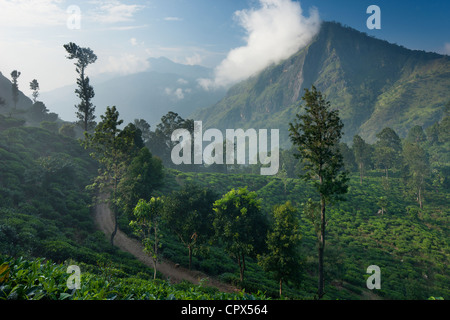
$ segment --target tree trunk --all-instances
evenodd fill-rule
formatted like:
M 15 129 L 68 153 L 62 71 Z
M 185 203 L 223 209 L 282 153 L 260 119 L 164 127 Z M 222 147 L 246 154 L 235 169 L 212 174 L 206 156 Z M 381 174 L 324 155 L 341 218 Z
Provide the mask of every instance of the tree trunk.
M 118 223 L 117 212 L 114 200 L 115 200 L 116 196 L 117 186 L 117 179 L 115 176 L 114 180 L 114 184 L 113 197 L 111 204 L 114 216 L 114 229 L 111 235 L 111 237 L 110 241 L 112 246 L 113 246 L 113 241 L 118 229 Z
M 421 187 L 419 187 L 418 193 L 418 197 L 419 205 L 420 209 L 423 209 L 422 197 L 421 192 Z
M 361 161 L 360 166 L 360 185 L 362 185 L 363 177 L 363 164 Z
M 325 200 L 321 194 L 321 228 L 320 232 L 319 249 L 319 273 L 318 294 L 318 298 L 320 299 L 323 297 L 324 293 L 324 271 L 323 260 L 325 244 Z
M 189 270 L 191 270 L 192 256 L 192 250 L 191 245 L 188 245 L 189 255 Z
M 245 267 L 246 269 L 245 262 L 245 256 L 243 253 L 241 258 L 241 253 L 239 253 L 237 254 L 239 267 L 240 273 L 240 279 L 241 283 L 243 283 L 244 277 Z
M 243 267 L 242 265 L 240 253 L 238 253 L 238 262 L 240 273 L 240 281 L 242 284 L 243 280 Z
M 282 296 L 282 279 L 280 279 L 279 284 L 279 293 L 281 299 Z
M 154 237 L 155 235 L 154 242 L 154 256 L 153 260 L 154 268 L 154 279 L 156 279 L 157 266 L 158 248 L 158 242 L 157 227 L 157 223 L 155 220 L 154 225 Z
M 114 217 L 115 223 L 113 224 L 115 224 L 113 232 L 112 232 L 110 241 L 112 246 L 113 246 L 113 241 L 118 229 L 117 216 L 117 214 L 115 210 L 114 211 Z

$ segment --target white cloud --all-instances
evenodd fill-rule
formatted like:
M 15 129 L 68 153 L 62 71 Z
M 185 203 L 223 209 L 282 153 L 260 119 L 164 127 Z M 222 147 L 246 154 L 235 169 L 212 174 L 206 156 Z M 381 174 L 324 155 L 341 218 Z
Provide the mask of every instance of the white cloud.
M 177 17 L 165 17 L 164 20 L 167 21 L 181 21 L 184 19 Z
M 110 56 L 97 61 L 96 64 L 92 65 L 92 74 L 111 73 L 116 73 L 124 75 L 129 74 L 140 72 L 147 70 L 150 66 L 146 56 L 138 56 L 134 54 L 129 53 L 125 53 L 118 56 Z
M 120 31 L 126 31 L 138 29 L 146 28 L 149 26 L 147 25 L 131 25 L 129 26 L 114 26 L 106 28 L 105 29 L 105 30 Z
M 450 55 L 450 41 L 449 43 L 445 43 L 444 47 L 444 51 L 443 53 L 447 55 Z
M 192 56 L 188 57 L 186 57 L 186 64 L 189 65 L 200 65 L 203 59 L 202 58 L 198 53 L 196 53 Z
M 137 39 L 136 38 L 132 38 L 131 37 L 130 42 L 132 46 L 136 46 L 138 43 L 137 44 Z
M 191 89 L 183 89 L 181 88 L 173 89 L 166 87 L 164 91 L 165 91 L 166 95 L 167 95 L 175 99 L 176 100 L 181 100 L 185 98 L 185 94 L 190 93 L 191 91 Z
M 235 12 L 235 17 L 238 23 L 245 29 L 247 34 L 245 38 L 246 45 L 230 51 L 226 57 L 215 70 L 215 79 L 199 79 L 199 84 L 206 89 L 223 86 L 227 86 L 243 80 L 255 74 L 270 65 L 287 58 L 309 43 L 320 27 L 320 19 L 317 9 L 310 10 L 309 17 L 304 17 L 300 3 L 289 0 L 259 0 L 260 7 L 256 9 L 244 10 Z
M 103 23 L 110 23 L 127 22 L 134 21 L 134 14 L 146 7 L 144 5 L 130 4 L 125 4 L 120 1 L 116 0 L 111 1 L 101 0 L 99 1 L 92 1 L 91 3 L 95 4 L 96 6 L 89 15 L 89 18 L 95 21 Z
M 178 87 L 175 91 L 175 93 L 174 93 L 177 98 L 177 99 L 181 100 L 185 98 L 184 97 L 183 89 L 179 88 Z
M 61 7 L 62 0 L 0 0 L 0 26 L 5 27 L 25 27 L 48 26 L 62 25 L 66 23 L 68 16 L 64 8 Z

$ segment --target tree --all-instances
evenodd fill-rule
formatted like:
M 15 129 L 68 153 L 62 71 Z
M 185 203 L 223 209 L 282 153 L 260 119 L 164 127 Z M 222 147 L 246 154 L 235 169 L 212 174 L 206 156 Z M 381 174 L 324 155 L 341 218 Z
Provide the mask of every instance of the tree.
M 80 47 L 74 43 L 70 42 L 64 46 L 69 55 L 66 57 L 71 60 L 74 59 L 78 60 L 75 63 L 76 71 L 79 75 L 77 82 L 78 87 L 75 92 L 81 101 L 76 107 L 78 111 L 76 113 L 79 122 L 83 127 L 86 132 L 94 126 L 95 113 L 95 107 L 91 101 L 95 95 L 93 87 L 90 84 L 90 79 L 85 74 L 85 70 L 88 65 L 94 63 L 98 58 L 90 48 L 84 48 Z
M 19 76 L 20 78 L 21 73 L 16 70 L 15 70 L 11 72 L 12 82 L 12 98 L 14 105 L 14 110 L 15 108 L 16 110 L 19 97 L 18 80 Z
M 245 257 L 254 253 L 263 248 L 266 231 L 266 225 L 265 218 L 261 212 L 261 205 L 255 192 L 249 192 L 246 187 L 245 188 L 233 189 L 214 203 L 213 209 L 215 216 L 213 223 L 216 238 L 221 239 L 224 243 L 225 249 L 231 256 L 237 260 L 240 272 L 240 280 L 242 284 L 244 280 L 244 273 L 246 269 Z
M 380 168 L 385 169 L 386 179 L 390 178 L 389 177 L 389 169 L 397 166 L 401 162 L 400 155 L 402 148 L 401 140 L 395 131 L 391 128 L 387 127 L 377 134 L 376 136 L 378 139 L 375 146 L 375 153 L 374 151 L 375 163 L 379 169 Z
M 49 113 L 49 111 L 44 103 L 40 101 L 36 101 L 31 107 L 28 112 L 29 115 L 32 121 L 39 123 L 43 121 L 55 122 L 59 116 L 55 113 Z
M 355 135 L 353 139 L 353 153 L 354 151 L 355 161 L 357 162 L 360 174 L 360 183 L 361 185 L 363 180 L 365 169 L 370 163 L 371 155 L 371 150 L 370 145 L 367 144 L 359 135 Z
M 403 155 L 405 162 L 408 167 L 409 174 L 408 179 L 409 183 L 414 190 L 417 197 L 417 201 L 421 210 L 423 207 L 423 195 L 426 184 L 426 179 L 430 174 L 430 168 L 429 163 L 428 156 L 424 149 L 417 143 L 408 143 L 404 144 Z
M 189 269 L 191 269 L 193 251 L 200 245 L 206 243 L 213 234 L 211 234 L 211 227 L 213 219 L 212 212 L 214 202 L 218 198 L 216 194 L 210 190 L 193 184 L 185 184 L 181 190 L 175 191 L 168 197 L 164 199 L 165 204 L 164 219 L 169 229 L 176 234 L 185 247 L 188 249 Z
M 33 103 L 36 103 L 37 99 L 37 98 L 39 95 L 39 84 L 37 80 L 35 79 L 30 82 L 30 88 L 33 92 L 32 95 L 33 99 Z
M 351 148 L 345 143 L 341 142 L 342 143 L 339 143 L 340 152 L 343 158 L 343 160 L 344 166 L 347 171 L 352 172 L 354 171 L 356 167 L 355 158 L 354 154 Z
M 287 190 L 288 176 L 286 168 L 284 162 L 282 165 L 282 169 L 278 172 L 276 176 L 281 180 L 284 186 L 284 194 L 286 195 Z
M 130 226 L 134 229 L 135 234 L 140 237 L 146 253 L 150 255 L 152 259 L 154 268 L 154 279 L 156 279 L 157 267 L 157 263 L 159 259 L 159 250 L 161 247 L 161 241 L 160 224 L 163 208 L 163 199 L 152 197 L 148 202 L 143 199 L 140 199 L 133 212 L 135 219 L 130 222 Z
M 85 140 L 83 143 L 86 148 L 91 150 L 91 156 L 100 163 L 99 174 L 94 180 L 94 183 L 89 187 L 97 190 L 104 195 L 109 194 L 109 201 L 110 207 L 114 214 L 115 220 L 115 228 L 111 236 L 111 245 L 117 230 L 117 221 L 120 205 L 120 195 L 118 192 L 118 186 L 125 173 L 128 166 L 138 151 L 136 144 L 136 134 L 134 126 L 128 126 L 121 131 L 119 127 L 124 121 L 119 119 L 119 113 L 114 105 L 113 107 L 107 107 L 105 114 L 101 116 L 102 121 L 96 126 L 93 134 L 85 133 Z
M 406 138 L 406 141 L 412 143 L 421 143 L 426 141 L 427 139 L 427 137 L 422 127 L 422 126 L 417 125 L 413 127 L 408 131 L 408 134 Z
M 377 205 L 382 209 L 378 212 L 382 214 L 383 216 L 386 211 L 387 205 L 388 207 L 388 202 L 387 197 L 383 196 L 381 197 L 380 197 L 377 203 Z
M 59 128 L 58 123 L 51 121 L 43 121 L 40 123 L 40 127 L 53 133 L 58 133 Z
M 134 120 L 134 124 L 140 131 L 141 129 L 142 137 L 144 144 L 148 143 L 150 139 L 151 134 L 150 125 L 146 120 L 142 119 L 136 119 Z
M 314 186 L 318 192 L 320 197 L 320 220 L 318 254 L 319 266 L 318 296 L 320 300 L 324 294 L 324 281 L 323 258 L 325 245 L 326 213 L 326 207 L 328 203 L 334 200 L 340 200 L 342 195 L 346 193 L 348 188 L 348 172 L 343 170 L 344 165 L 341 153 L 339 147 L 339 142 L 342 136 L 343 123 L 340 119 L 338 110 L 330 110 L 330 104 L 321 93 L 313 86 L 311 90 L 305 88 L 305 93 L 302 99 L 305 103 L 305 112 L 303 115 L 297 114 L 295 123 L 289 123 L 290 138 L 297 149 L 298 154 L 295 155 L 301 159 L 304 164 L 303 170 L 306 173 L 300 176 L 307 181 L 312 181 Z
M 74 139 L 76 137 L 75 126 L 74 124 L 66 123 L 59 128 L 59 134 L 69 137 Z
M 157 126 L 155 131 L 150 133 L 150 138 L 148 144 L 147 144 L 151 152 L 162 159 L 164 165 L 170 167 L 175 167 L 171 159 L 171 154 L 173 147 L 179 143 L 171 140 L 172 133 L 177 129 L 187 129 L 193 136 L 194 124 L 193 120 L 189 119 L 185 120 L 175 112 L 169 112 L 161 118 L 161 122 Z
M 266 272 L 272 272 L 274 277 L 279 283 L 279 292 L 281 298 L 282 290 L 283 282 L 299 277 L 301 260 L 299 253 L 299 248 L 301 237 L 299 229 L 299 222 L 296 217 L 297 211 L 288 200 L 285 204 L 276 206 L 271 213 L 271 227 L 267 234 L 267 254 L 258 256 L 258 262 Z
M 121 206 L 126 214 L 131 216 L 134 208 L 140 199 L 149 199 L 155 189 L 163 183 L 163 168 L 161 160 L 158 158 L 153 157 L 147 147 L 143 147 L 138 152 L 126 169 L 126 171 L 118 186 L 118 193 L 120 198 Z

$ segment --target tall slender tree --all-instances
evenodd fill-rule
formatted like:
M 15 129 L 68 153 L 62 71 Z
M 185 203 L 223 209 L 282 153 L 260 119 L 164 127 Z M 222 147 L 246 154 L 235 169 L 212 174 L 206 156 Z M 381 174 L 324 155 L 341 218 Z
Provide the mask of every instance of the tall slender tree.
M 36 103 L 37 99 L 37 98 L 39 95 L 39 84 L 37 80 L 35 79 L 30 82 L 30 88 L 33 92 L 32 91 L 33 103 Z
M 361 185 L 363 180 L 365 169 L 370 162 L 371 156 L 371 152 L 370 145 L 367 144 L 359 135 L 355 135 L 353 139 L 353 151 L 355 156 L 355 160 L 357 163 L 359 169 L 360 175 L 360 183 Z
M 121 208 L 118 187 L 121 180 L 125 174 L 128 166 L 142 145 L 142 141 L 136 141 L 136 133 L 130 125 L 121 130 L 119 127 L 124 121 L 119 119 L 119 113 L 113 105 L 113 107 L 107 107 L 106 114 L 101 116 L 102 121 L 97 125 L 93 134 L 85 133 L 85 137 L 84 146 L 91 151 L 91 156 L 98 161 L 100 165 L 99 174 L 95 179 L 93 184 L 90 187 L 97 190 L 105 196 L 109 195 L 108 201 L 115 218 L 115 227 L 111 237 L 111 245 L 117 231 L 117 220 L 119 212 Z
M 423 207 L 424 192 L 426 185 L 426 181 L 429 177 L 431 173 L 428 156 L 425 150 L 418 143 L 414 143 L 406 142 L 404 148 L 403 152 L 403 156 L 409 172 L 408 179 L 408 183 L 413 189 L 416 196 L 417 201 L 421 210 Z
M 91 102 L 95 95 L 93 87 L 90 84 L 90 79 L 86 76 L 85 71 L 88 65 L 94 63 L 98 58 L 90 48 L 83 48 L 71 42 L 63 46 L 69 54 L 67 58 L 71 60 L 76 58 L 75 66 L 79 77 L 77 81 L 78 88 L 74 91 L 80 99 L 80 103 L 76 106 L 77 110 L 76 114 L 80 124 L 82 125 L 85 131 L 88 131 L 95 126 L 94 118 L 95 120 L 95 107 L 92 102 Z
M 375 159 L 375 164 L 380 168 L 385 170 L 386 180 L 389 176 L 389 169 L 397 166 L 401 161 L 400 157 L 402 149 L 402 144 L 400 139 L 396 132 L 392 128 L 386 127 L 380 132 L 376 135 L 377 141 L 375 147 L 375 151 L 374 155 Z
M 14 109 L 18 108 L 17 107 L 18 100 L 19 96 L 18 79 L 20 77 L 21 73 L 21 72 L 15 70 L 11 72 L 12 84 L 12 98 L 14 105 Z
M 342 195 L 346 193 L 348 189 L 348 173 L 344 169 L 344 165 L 342 155 L 340 154 L 339 143 L 342 136 L 343 123 L 340 119 L 338 110 L 331 110 L 330 102 L 326 100 L 322 93 L 313 86 L 311 90 L 305 88 L 305 93 L 302 99 L 305 103 L 305 113 L 301 115 L 297 114 L 295 123 L 289 123 L 290 139 L 297 148 L 297 152 L 296 156 L 304 163 L 304 173 L 301 177 L 308 181 L 312 181 L 319 194 L 320 200 L 320 225 L 318 231 L 318 267 L 319 271 L 318 290 L 318 299 L 322 298 L 324 294 L 324 265 L 323 261 L 325 245 L 326 217 L 326 207 L 329 202 L 335 200 L 340 200 Z

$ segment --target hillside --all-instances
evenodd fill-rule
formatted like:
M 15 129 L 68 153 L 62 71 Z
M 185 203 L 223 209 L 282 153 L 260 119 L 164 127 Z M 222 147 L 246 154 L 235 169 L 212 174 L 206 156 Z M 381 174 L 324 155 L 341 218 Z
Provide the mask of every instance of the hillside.
M 221 129 L 232 128 L 279 128 L 285 147 L 289 136 L 287 132 L 288 125 L 299 111 L 299 106 L 305 88 L 309 88 L 314 85 L 327 96 L 333 107 L 340 110 L 340 115 L 345 125 L 344 142 L 350 142 L 354 135 L 358 134 L 371 143 L 375 141 L 375 134 L 385 127 L 390 125 L 402 138 L 413 125 L 420 125 L 425 128 L 440 119 L 443 113 L 444 105 L 449 101 L 448 90 L 450 86 L 450 57 L 421 51 L 415 51 L 368 36 L 360 32 L 333 22 L 324 22 L 319 33 L 311 44 L 288 59 L 276 65 L 272 65 L 255 76 L 232 87 L 224 98 L 213 106 L 193 113 L 190 118 L 203 121 L 204 127 Z
M 8 74 L 0 72 L 0 97 L 5 100 L 5 108 L 10 108 L 14 106 L 12 95 L 12 87 L 10 75 Z M 17 105 L 17 109 L 23 110 L 31 108 L 32 104 L 32 100 L 20 91 L 23 88 L 19 85 L 19 95 Z M 20 84 L 20 76 L 18 80 Z
M 152 271 L 130 255 L 110 245 L 103 232 L 97 230 L 90 210 L 91 196 L 85 189 L 85 185 L 91 182 L 97 166 L 76 140 L 38 128 L 24 127 L 22 123 L 0 116 L 0 132 L 0 243 L 0 264 L 7 262 L 11 267 L 11 281 L 0 287 L 0 299 L 34 299 L 45 297 L 51 299 L 224 299 L 240 299 L 248 297 L 242 292 L 227 296 L 203 285 L 171 284 L 160 272 L 157 281 L 150 281 Z M 383 182 L 383 172 L 370 169 L 361 185 L 358 172 L 352 173 L 347 201 L 328 207 L 329 220 L 326 261 L 327 279 L 327 299 L 426 299 L 431 296 L 448 298 L 449 228 L 448 185 L 440 184 L 427 187 L 425 208 L 420 211 L 400 172 L 396 171 L 391 174 L 388 187 Z M 166 168 L 164 185 L 152 193 L 169 200 L 173 192 L 192 183 L 212 191 L 219 197 L 233 188 L 246 188 L 257 193 L 266 215 L 273 206 L 289 200 L 299 209 L 303 277 L 299 285 L 289 282 L 285 287 L 285 297 L 297 299 L 313 299 L 316 288 L 316 236 L 310 221 L 301 213 L 302 203 L 315 195 L 311 185 L 298 178 L 267 177 L 254 174 L 186 173 Z M 197 252 L 192 259 L 192 269 L 235 285 L 240 285 L 236 264 L 219 243 L 213 242 L 208 249 Z M 256 294 L 259 298 L 277 297 L 277 283 L 258 265 L 255 257 L 247 257 L 247 277 L 244 284 L 246 292 L 266 292 Z M 187 267 L 188 259 L 185 246 L 165 225 L 162 252 L 164 258 Z M 74 263 L 83 267 L 83 290 L 71 293 L 65 285 L 63 272 L 68 263 Z M 382 289 L 373 293 L 365 288 L 366 267 L 372 263 L 382 267 Z M 127 236 L 132 236 L 127 215 L 120 215 L 120 228 Z M 379 215 L 379 198 L 388 195 L 387 213 Z M 35 278 L 42 276 L 40 282 L 27 283 L 28 275 Z

